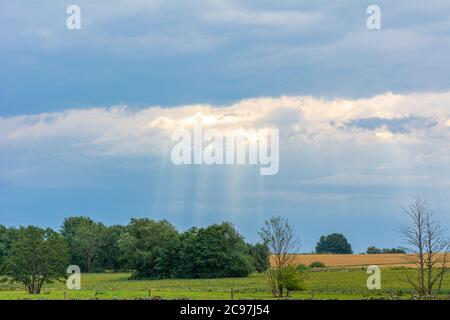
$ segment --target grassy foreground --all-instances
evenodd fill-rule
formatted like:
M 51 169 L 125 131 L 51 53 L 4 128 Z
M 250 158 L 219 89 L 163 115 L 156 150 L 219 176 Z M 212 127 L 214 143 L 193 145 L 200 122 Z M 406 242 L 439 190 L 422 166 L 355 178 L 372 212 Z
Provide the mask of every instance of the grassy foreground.
M 75 291 L 67 291 L 67 299 L 149 299 L 149 292 L 151 297 L 160 297 L 166 299 L 231 299 L 231 289 L 233 289 L 233 299 L 272 299 L 267 283 L 263 274 L 254 274 L 245 278 L 174 280 L 129 280 L 129 273 L 101 273 L 99 274 L 82 274 L 81 290 Z M 403 268 L 393 268 L 389 269 L 382 269 L 382 290 L 370 291 L 366 288 L 366 282 L 369 275 L 362 269 L 346 269 L 309 272 L 306 279 L 307 291 L 301 292 L 295 292 L 291 294 L 291 298 L 312 299 L 352 299 L 387 298 L 393 294 L 405 299 L 410 298 L 413 292 L 404 280 L 406 273 L 415 273 L 415 270 Z M 0 299 L 64 299 L 65 283 L 57 283 L 46 286 L 40 295 L 29 295 L 18 285 L 6 283 L 0 283 Z M 450 296 L 450 281 L 448 277 L 443 285 L 442 296 L 446 297 Z

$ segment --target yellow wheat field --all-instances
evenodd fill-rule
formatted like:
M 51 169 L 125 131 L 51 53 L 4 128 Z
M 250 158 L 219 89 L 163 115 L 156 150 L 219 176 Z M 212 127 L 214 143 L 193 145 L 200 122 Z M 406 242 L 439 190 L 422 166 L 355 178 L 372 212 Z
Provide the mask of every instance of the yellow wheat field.
M 328 267 L 360 267 L 372 265 L 377 265 L 381 267 L 394 267 L 398 266 L 415 267 L 415 265 L 408 261 L 408 254 L 351 254 L 347 255 L 343 254 L 302 254 L 295 256 L 294 263 L 297 265 L 301 264 L 308 265 L 313 262 L 322 262 Z M 273 265 L 273 256 L 271 260 Z M 409 256 L 410 260 L 411 256 Z

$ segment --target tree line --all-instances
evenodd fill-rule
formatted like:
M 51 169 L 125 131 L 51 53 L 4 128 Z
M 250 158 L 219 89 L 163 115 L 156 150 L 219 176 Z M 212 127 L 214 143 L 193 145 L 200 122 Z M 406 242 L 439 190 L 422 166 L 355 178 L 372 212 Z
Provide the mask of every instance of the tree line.
M 78 265 L 83 272 L 132 271 L 132 277 L 136 279 L 147 278 L 161 279 L 166 278 L 202 278 L 243 277 L 256 270 L 261 271 L 268 267 L 269 255 L 262 244 L 247 244 L 231 223 L 214 224 L 203 228 L 194 227 L 180 233 L 166 220 L 157 221 L 148 219 L 132 219 L 127 226 L 119 225 L 107 226 L 88 217 L 70 217 L 65 219 L 59 232 L 34 226 L 15 228 L 8 228 L 0 225 L 0 273 L 15 277 L 18 273 L 31 274 L 40 274 L 38 269 L 28 269 L 36 266 L 51 263 L 54 267 L 54 274 L 63 277 L 69 265 Z M 37 287 L 43 286 L 38 282 Z
M 166 220 L 157 221 L 145 218 L 137 219 L 133 218 L 127 225 L 115 225 L 109 226 L 85 216 L 67 217 L 58 231 L 32 226 L 15 228 L 0 225 L 0 275 L 7 276 L 9 280 L 22 283 L 30 293 L 40 293 L 43 284 L 67 277 L 66 270 L 69 265 L 77 265 L 83 273 L 111 271 L 131 271 L 132 279 L 202 278 L 244 277 L 255 271 L 264 272 L 270 268 L 270 254 L 276 254 L 275 249 L 270 247 L 271 240 L 269 230 L 264 228 L 285 221 L 280 218 L 272 218 L 259 233 L 260 243 L 252 244 L 245 242 L 243 237 L 230 222 L 215 224 L 200 228 L 196 227 L 180 232 Z M 329 249 L 328 253 L 344 253 L 350 246 L 344 236 L 329 235 L 319 241 L 317 251 L 322 253 Z M 293 270 L 286 268 L 283 276 L 286 283 L 291 283 L 290 287 L 295 288 L 300 280 Z M 289 254 L 300 253 L 300 248 L 297 248 Z M 336 238 L 341 241 L 333 245 Z
M 48 228 L 44 229 L 34 226 L 15 228 L 0 225 L 0 264 L 2 273 L 17 273 L 12 266 L 19 264 L 16 258 L 28 255 L 38 258 L 45 255 L 30 255 L 31 250 L 41 250 L 57 254 L 61 263 L 61 274 L 65 273 L 64 266 L 77 265 L 83 272 L 132 271 L 132 277 L 136 279 L 149 278 L 159 279 L 166 278 L 202 278 L 243 277 L 254 271 L 263 272 L 269 267 L 269 249 L 267 245 L 268 239 L 261 238 L 261 243 L 248 244 L 231 223 L 226 222 L 201 228 L 194 227 L 184 232 L 178 232 L 175 227 L 166 220 L 157 221 L 145 218 L 138 219 L 132 218 L 128 225 L 115 225 L 109 226 L 85 216 L 67 217 L 58 232 Z M 316 253 L 332 253 L 343 254 L 352 253 L 351 246 L 342 234 L 332 234 L 321 237 L 316 247 Z M 26 265 L 36 265 L 40 262 L 28 259 Z
M 260 243 L 248 244 L 231 223 L 214 224 L 200 228 L 196 227 L 180 232 L 166 220 L 157 221 L 144 218 L 131 220 L 128 225 L 117 225 L 107 226 L 88 217 L 70 217 L 65 219 L 59 231 L 33 226 L 14 228 L 0 225 L 0 274 L 6 280 L 22 283 L 29 293 L 40 293 L 43 284 L 66 278 L 68 265 L 78 265 L 82 272 L 131 271 L 133 279 L 203 278 L 244 277 L 255 271 L 264 272 L 274 296 L 282 296 L 290 291 L 304 289 L 304 266 L 295 264 L 295 255 L 300 253 L 300 242 L 288 220 L 280 217 L 274 217 L 266 221 L 259 232 Z M 436 287 L 440 290 L 444 277 L 447 273 L 447 264 L 450 245 L 446 232 L 434 218 L 426 203 L 418 197 L 405 211 L 411 222 L 399 228 L 399 232 L 408 246 L 401 249 L 379 249 L 373 246 L 368 248 L 367 253 L 407 253 L 408 262 L 417 266 L 418 274 L 405 280 L 422 296 L 430 297 Z M 352 254 L 351 246 L 342 234 L 334 233 L 320 238 L 316 246 L 316 253 Z

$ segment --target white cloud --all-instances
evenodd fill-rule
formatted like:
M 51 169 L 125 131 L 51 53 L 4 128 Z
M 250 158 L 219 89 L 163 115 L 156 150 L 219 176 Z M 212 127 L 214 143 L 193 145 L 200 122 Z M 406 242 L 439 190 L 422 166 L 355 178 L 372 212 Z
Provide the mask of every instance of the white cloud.
M 450 93 L 435 93 L 404 95 L 396 95 L 391 93 L 366 99 L 349 100 L 345 99 L 325 100 L 312 97 L 297 97 L 259 98 L 244 100 L 225 106 L 203 105 L 189 105 L 170 108 L 150 107 L 140 110 L 134 110 L 128 107 L 99 108 L 0 118 L 0 145 L 3 149 L 11 147 L 15 149 L 25 148 L 30 144 L 40 144 L 46 148 L 53 146 L 55 152 L 72 150 L 72 152 L 89 151 L 99 154 L 143 154 L 156 152 L 169 143 L 171 130 L 191 127 L 197 122 L 222 130 L 244 128 L 248 129 L 279 128 L 284 145 L 299 143 L 356 143 L 366 145 L 385 143 L 403 146 L 433 143 L 437 148 L 449 145 Z M 433 126 L 420 127 L 420 121 L 406 130 L 393 130 L 392 126 L 382 125 L 383 120 L 394 122 L 404 119 L 406 123 L 414 117 L 425 118 L 433 122 Z M 350 122 L 374 119 L 382 124 L 368 127 L 349 125 Z
M 114 171 L 130 170 L 146 172 L 153 164 L 163 163 L 165 170 L 174 170 L 168 157 L 172 144 L 170 137 L 174 129 L 191 128 L 198 123 L 221 130 L 256 129 L 278 128 L 280 132 L 280 170 L 271 187 L 272 191 L 288 192 L 322 188 L 385 188 L 448 188 L 450 184 L 448 165 L 450 161 L 450 92 L 403 95 L 389 93 L 365 99 L 326 99 L 300 96 L 264 97 L 244 100 L 228 105 L 186 105 L 164 108 L 156 106 L 139 109 L 121 106 L 7 117 L 0 118 L 0 177 L 12 184 L 39 186 L 46 183 L 57 186 L 79 179 L 79 171 L 99 170 L 106 164 Z M 214 167 L 219 171 L 226 168 Z
M 289 29 L 296 30 L 300 32 L 305 32 L 301 29 L 310 28 L 321 22 L 324 18 L 324 14 L 320 12 L 316 12 L 311 10 L 306 11 L 296 10 L 264 10 L 253 8 L 247 8 L 243 5 L 233 4 L 227 1 L 216 1 L 212 2 L 207 2 L 205 6 L 201 7 L 200 12 L 200 16 L 207 22 L 227 25 L 228 27 L 245 26 L 283 29 L 284 30 Z

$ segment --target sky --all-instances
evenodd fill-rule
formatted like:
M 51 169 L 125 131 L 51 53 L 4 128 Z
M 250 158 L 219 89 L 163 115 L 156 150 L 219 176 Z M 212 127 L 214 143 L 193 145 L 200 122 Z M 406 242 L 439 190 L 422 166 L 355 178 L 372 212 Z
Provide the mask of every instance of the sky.
M 126 224 L 132 216 L 170 220 L 179 230 L 230 220 L 249 242 L 258 241 L 257 231 L 268 217 L 281 216 L 290 220 L 301 240 L 304 252 L 311 252 L 321 235 L 334 232 L 344 233 L 356 252 L 363 252 L 368 246 L 395 247 L 403 245 L 396 229 L 407 221 L 403 210 L 417 195 L 425 198 L 443 226 L 450 229 L 450 175 L 448 171 L 450 132 L 450 2 L 435 0 L 431 6 L 428 1 L 301 1 L 295 0 L 259 1 L 175 1 L 171 0 L 91 1 L 5 0 L 0 3 L 0 213 L 0 224 L 15 226 L 33 224 L 58 228 L 66 216 L 83 215 L 111 224 Z M 175 166 L 170 159 L 172 131 L 189 127 L 194 123 L 221 130 L 278 128 L 280 133 L 280 167 L 277 175 L 261 176 L 256 165 L 228 166 Z M 81 30 L 68 30 L 66 8 L 73 3 L 81 8 Z M 381 10 L 381 30 L 369 30 L 366 25 L 368 5 L 377 4 Z

